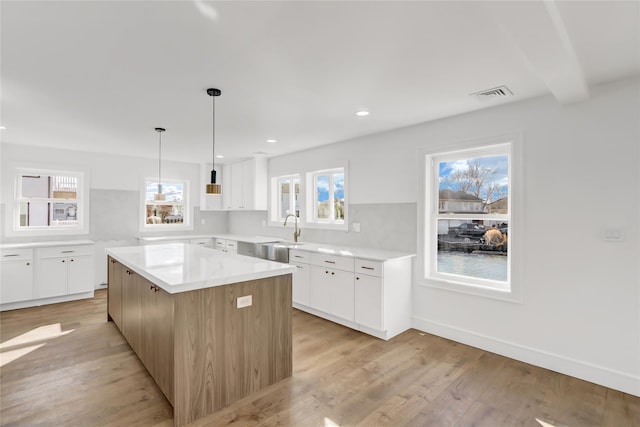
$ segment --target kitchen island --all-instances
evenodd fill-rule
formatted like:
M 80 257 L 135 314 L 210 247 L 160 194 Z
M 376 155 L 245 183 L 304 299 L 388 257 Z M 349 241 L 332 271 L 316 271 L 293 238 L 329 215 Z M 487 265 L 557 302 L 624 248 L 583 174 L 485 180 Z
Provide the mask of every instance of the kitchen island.
M 174 426 L 181 426 L 205 416 L 265 387 L 292 376 L 292 319 L 291 274 L 296 267 L 249 257 L 221 252 L 194 245 L 178 243 L 160 245 L 106 248 L 108 259 L 108 319 L 115 323 L 174 408 Z

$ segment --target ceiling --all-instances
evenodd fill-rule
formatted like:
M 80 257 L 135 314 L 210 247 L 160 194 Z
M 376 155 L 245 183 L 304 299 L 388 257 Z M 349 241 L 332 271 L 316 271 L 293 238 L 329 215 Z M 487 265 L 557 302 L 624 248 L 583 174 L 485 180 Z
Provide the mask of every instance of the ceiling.
M 591 86 L 640 73 L 639 2 L 575 1 L 490 2 L 310 1 L 206 2 L 202 0 L 168 1 L 71 1 L 17 2 L 0 1 L 1 37 L 1 108 L 2 142 L 157 158 L 158 137 L 153 128 L 163 126 L 163 158 L 193 162 L 211 161 L 212 153 L 212 98 L 205 93 L 208 86 L 223 90 L 215 100 L 216 154 L 224 155 L 223 163 L 261 153 L 278 155 L 551 93 L 561 104 L 587 99 Z M 470 94 L 505 84 L 514 96 L 482 100 Z M 370 110 L 369 117 L 356 117 L 356 110 Z

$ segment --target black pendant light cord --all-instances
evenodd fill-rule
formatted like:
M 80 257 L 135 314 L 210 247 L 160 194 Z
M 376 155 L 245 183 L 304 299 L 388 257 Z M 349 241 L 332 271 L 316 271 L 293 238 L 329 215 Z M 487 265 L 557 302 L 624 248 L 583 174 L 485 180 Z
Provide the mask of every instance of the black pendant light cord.
M 158 132 L 159 136 L 159 149 L 158 164 L 159 162 L 158 169 L 158 194 L 162 194 L 161 173 L 161 143 L 162 145 L 161 138 L 162 132 L 166 131 L 165 130 L 164 128 L 159 128 L 159 127 L 154 129 Z
M 212 88 L 207 89 L 207 94 L 212 97 L 212 162 L 211 181 L 211 185 L 216 183 L 215 158 L 215 97 L 221 95 L 221 91 L 218 89 Z

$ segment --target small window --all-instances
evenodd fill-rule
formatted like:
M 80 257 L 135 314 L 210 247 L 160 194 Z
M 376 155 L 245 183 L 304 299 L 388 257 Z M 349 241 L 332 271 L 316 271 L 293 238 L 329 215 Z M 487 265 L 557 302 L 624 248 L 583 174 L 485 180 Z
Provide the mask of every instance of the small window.
M 83 191 L 83 173 L 75 172 L 40 170 L 18 170 L 16 181 L 16 204 L 14 224 L 14 230 L 21 232 L 25 231 L 34 232 L 40 231 L 47 233 L 52 231 L 83 232 L 88 219 L 87 205 Z
M 169 228 L 190 228 L 188 203 L 188 182 L 176 180 L 162 182 L 161 186 L 158 186 L 158 179 L 148 178 L 145 180 L 144 193 L 143 228 L 147 230 L 158 228 L 164 229 Z
M 272 195 L 274 201 L 271 218 L 272 221 L 284 221 L 287 215 L 293 214 L 297 217 L 300 217 L 300 179 L 299 175 L 290 175 L 273 178 Z
M 315 172 L 308 174 L 308 185 L 312 186 L 307 193 L 312 197 L 308 204 L 309 210 L 307 214 L 307 223 L 312 223 L 318 225 L 341 226 L 346 226 L 347 209 L 345 185 L 345 172 L 344 168 L 335 169 Z

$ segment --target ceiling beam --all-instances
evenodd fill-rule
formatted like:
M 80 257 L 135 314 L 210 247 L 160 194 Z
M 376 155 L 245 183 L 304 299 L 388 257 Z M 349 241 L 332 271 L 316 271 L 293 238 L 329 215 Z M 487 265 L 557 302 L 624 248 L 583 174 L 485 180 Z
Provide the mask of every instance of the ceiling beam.
M 569 103 L 583 100 L 589 98 L 589 89 L 581 66 L 561 15 L 556 2 L 552 0 L 542 1 L 510 2 L 487 2 L 486 4 L 492 9 L 492 13 L 514 44 L 521 52 L 537 75 L 559 102 L 564 103 Z

